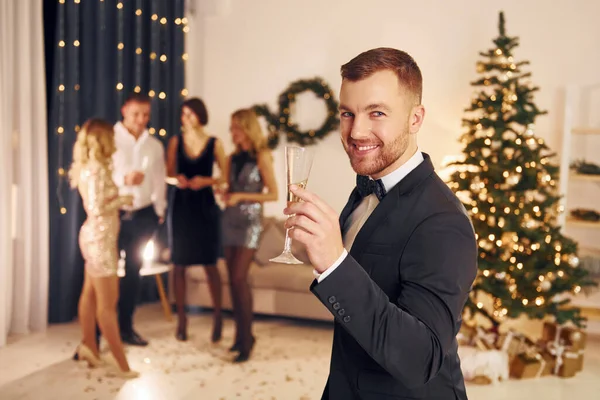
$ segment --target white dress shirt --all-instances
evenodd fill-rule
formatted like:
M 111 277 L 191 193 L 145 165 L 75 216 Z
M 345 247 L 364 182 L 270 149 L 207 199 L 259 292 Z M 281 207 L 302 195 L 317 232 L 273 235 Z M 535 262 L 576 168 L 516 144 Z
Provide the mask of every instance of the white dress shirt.
M 365 197 L 356 209 L 352 213 L 346 223 L 349 227 L 345 232 L 343 239 L 345 249 L 341 255 L 335 263 L 320 275 L 315 269 L 314 274 L 319 283 L 335 270 L 342 262 L 348 254 L 358 233 L 370 215 L 379 203 L 375 193 Z M 398 183 L 419 165 L 423 162 L 424 158 L 421 151 L 418 148 L 414 155 L 398 168 L 387 175 L 382 177 L 381 180 L 387 193 Z
M 164 217 L 166 206 L 166 172 L 164 147 L 160 141 L 149 134 L 147 129 L 136 139 L 120 121 L 114 125 L 116 151 L 113 156 L 113 178 L 119 189 L 120 194 L 130 194 L 134 196 L 133 207 L 123 207 L 124 210 L 138 210 L 153 205 L 156 213 L 160 218 Z M 124 176 L 135 170 L 143 172 L 145 176 L 143 182 L 136 186 L 127 186 L 124 182 Z

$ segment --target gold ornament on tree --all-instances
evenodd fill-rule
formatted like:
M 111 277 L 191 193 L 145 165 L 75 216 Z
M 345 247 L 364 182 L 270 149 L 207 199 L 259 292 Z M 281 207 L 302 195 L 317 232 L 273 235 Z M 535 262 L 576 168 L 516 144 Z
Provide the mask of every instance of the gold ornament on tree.
M 511 186 L 515 186 L 516 185 L 520 182 L 521 178 L 521 174 L 516 173 L 512 172 L 514 173 L 510 173 L 508 177 L 506 179 L 506 183 Z
M 525 133 L 524 131 L 524 136 L 528 138 L 531 137 L 533 137 L 534 133 L 534 124 L 528 124 Z
M 500 141 L 493 141 L 491 145 L 491 149 L 494 150 L 499 150 L 501 148 L 502 144 L 502 142 Z
M 569 258 L 568 262 L 571 266 L 575 268 L 576 267 L 579 265 L 579 259 L 578 257 L 574 255 L 570 255 Z
M 552 286 L 552 284 L 549 280 L 545 280 L 540 283 L 540 287 L 542 291 L 546 292 L 550 290 Z
M 503 149 L 503 151 L 507 159 L 512 159 L 515 153 L 515 149 L 513 148 L 507 147 Z

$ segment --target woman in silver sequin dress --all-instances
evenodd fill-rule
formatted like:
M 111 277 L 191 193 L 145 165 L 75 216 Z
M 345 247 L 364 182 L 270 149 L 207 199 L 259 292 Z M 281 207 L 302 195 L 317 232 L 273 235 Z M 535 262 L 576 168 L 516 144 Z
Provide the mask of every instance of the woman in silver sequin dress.
M 79 243 L 85 263 L 84 283 L 79 302 L 79 320 L 83 337 L 77 351 L 80 360 L 86 360 L 90 366 L 95 367 L 101 364 L 96 338 L 96 318 L 103 336 L 108 342 L 111 350 L 116 374 L 125 378 L 135 378 L 139 373 L 130 370 L 125 354 L 119 331 L 117 316 L 117 304 L 119 293 L 119 279 L 117 274 L 118 258 L 118 235 L 120 227 L 119 208 L 124 205 L 132 205 L 133 196 L 120 196 L 117 187 L 112 179 L 112 156 L 115 151 L 113 126 L 107 122 L 99 119 L 91 119 L 84 124 L 77 137 L 73 151 L 73 164 L 69 172 L 71 187 L 79 189 L 87 217 L 80 230 Z
M 236 326 L 235 341 L 231 351 L 240 351 L 234 362 L 244 362 L 248 359 L 255 342 L 252 332 L 252 296 L 248 281 L 248 272 L 260 240 L 262 229 L 263 202 L 277 200 L 277 189 L 273 169 L 272 156 L 260 127 L 256 114 L 250 109 L 241 109 L 232 114 L 230 130 L 236 150 L 230 157 L 228 179 L 228 188 L 225 198 L 226 208 L 222 218 L 224 251 L 229 274 L 230 288 Z

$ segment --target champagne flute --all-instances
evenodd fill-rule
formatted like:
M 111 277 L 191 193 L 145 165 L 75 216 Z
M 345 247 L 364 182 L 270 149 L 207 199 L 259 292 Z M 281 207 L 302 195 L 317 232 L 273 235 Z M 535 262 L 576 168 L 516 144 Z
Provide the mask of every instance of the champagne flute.
M 288 207 L 290 203 L 301 201 L 298 197 L 293 194 L 288 188 L 292 185 L 296 185 L 302 188 L 306 188 L 314 157 L 314 150 L 305 147 L 293 146 L 285 146 L 285 152 L 287 187 L 287 197 Z M 289 235 L 289 229 L 286 229 L 286 234 L 283 252 L 277 257 L 270 259 L 270 262 L 290 264 L 304 264 L 292 254 L 291 248 L 292 240 Z
M 120 194 L 124 196 L 129 196 L 134 197 L 134 190 L 132 186 L 128 184 L 124 183 L 122 187 L 119 190 Z M 131 220 L 133 216 L 132 205 L 127 205 L 122 207 L 124 213 L 121 217 L 122 220 Z M 124 178 L 128 175 L 132 169 L 132 163 L 130 159 L 122 161 L 121 167 L 125 173 Z M 121 254 L 122 259 L 124 263 L 125 257 Z
M 141 170 L 144 174 L 147 172 L 148 168 L 149 161 L 148 156 L 143 156 L 141 163 Z

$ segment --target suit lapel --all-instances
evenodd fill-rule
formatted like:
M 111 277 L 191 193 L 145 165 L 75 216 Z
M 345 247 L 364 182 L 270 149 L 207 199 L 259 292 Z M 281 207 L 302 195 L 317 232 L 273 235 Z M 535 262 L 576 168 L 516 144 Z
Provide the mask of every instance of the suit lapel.
M 385 222 L 386 216 L 389 216 L 396 207 L 398 202 L 398 197 L 394 196 L 389 194 L 384 197 L 381 202 L 377 205 L 360 230 L 357 234 L 352 246 L 350 253 L 355 258 L 363 252 L 368 240 L 372 235 L 375 229 L 381 228 Z
M 387 219 L 399 205 L 402 196 L 407 195 L 434 173 L 434 169 L 430 157 L 427 153 L 423 153 L 424 161 L 413 170 L 389 191 L 367 219 L 355 239 L 350 254 L 355 258 L 364 252 L 366 246 L 374 231 L 383 227 Z
M 361 198 L 356 187 L 351 193 L 348 201 L 342 211 L 339 218 L 340 229 L 343 236 L 344 232 L 344 226 L 347 220 L 355 209 L 360 204 Z

